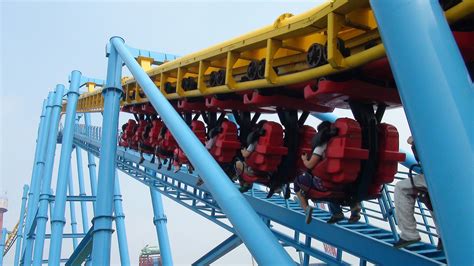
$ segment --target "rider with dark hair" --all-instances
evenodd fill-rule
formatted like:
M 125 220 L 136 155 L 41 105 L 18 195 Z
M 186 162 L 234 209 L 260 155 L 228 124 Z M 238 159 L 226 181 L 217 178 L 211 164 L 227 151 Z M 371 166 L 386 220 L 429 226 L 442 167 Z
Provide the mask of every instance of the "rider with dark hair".
M 263 126 L 266 120 L 262 120 L 257 123 L 252 131 L 247 137 L 246 142 L 247 145 L 241 149 L 241 154 L 243 158 L 236 160 L 235 165 L 235 171 L 237 176 L 241 176 L 243 172 L 244 173 L 250 176 L 254 176 L 258 174 L 245 162 L 245 159 L 249 157 L 255 149 L 259 138 L 263 134 L 262 129 L 263 131 Z M 241 180 L 241 186 L 239 190 L 242 192 L 248 191 L 252 186 L 252 184 L 249 184 Z

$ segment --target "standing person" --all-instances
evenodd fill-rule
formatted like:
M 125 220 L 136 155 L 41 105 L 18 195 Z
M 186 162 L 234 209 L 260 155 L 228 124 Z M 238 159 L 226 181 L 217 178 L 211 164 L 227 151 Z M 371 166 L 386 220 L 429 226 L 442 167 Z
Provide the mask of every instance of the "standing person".
M 396 217 L 398 222 L 398 226 L 401 232 L 400 239 L 393 246 L 396 248 L 402 248 L 414 243 L 421 241 L 420 235 L 416 228 L 416 220 L 414 216 L 414 209 L 418 193 L 418 188 L 427 191 L 427 186 L 424 174 L 422 173 L 412 177 L 412 179 L 408 178 L 398 182 L 395 186 L 394 198 L 395 198 Z M 421 164 L 414 143 L 413 138 L 410 136 L 407 141 L 411 146 L 414 155 L 420 166 Z M 442 242 L 440 238 L 438 244 L 438 249 L 442 250 Z M 436 224 L 434 213 L 430 211 L 434 221 Z

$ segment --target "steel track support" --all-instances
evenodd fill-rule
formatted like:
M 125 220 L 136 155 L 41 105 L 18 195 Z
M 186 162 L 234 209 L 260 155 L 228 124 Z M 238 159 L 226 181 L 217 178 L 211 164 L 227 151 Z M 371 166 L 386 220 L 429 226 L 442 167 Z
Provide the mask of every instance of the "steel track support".
M 47 144 L 47 137 L 50 124 L 51 112 L 54 99 L 54 92 L 50 92 L 46 101 L 46 106 L 43 101 L 42 113 L 40 119 L 37 142 L 35 153 L 35 158 L 30 185 L 30 190 L 28 196 L 26 220 L 24 232 L 25 240 L 21 249 L 21 260 L 28 265 L 31 263 L 31 259 L 35 236 L 29 234 L 31 228 L 34 222 L 39 198 L 41 179 L 44 168 L 46 146 Z
M 165 266 L 173 265 L 173 263 L 171 251 L 167 229 L 167 218 L 164 212 L 163 204 L 161 196 L 159 192 L 154 189 L 150 187 L 150 192 L 152 203 L 154 215 L 153 222 L 155 226 L 161 255 L 162 263 Z
M 41 193 L 39 199 L 38 213 L 36 217 L 37 222 L 36 231 L 36 240 L 34 244 L 33 265 L 39 265 L 42 263 L 42 259 L 46 232 L 46 226 L 48 219 L 48 212 L 51 194 L 51 185 L 56 147 L 60 114 L 62 107 L 62 101 L 64 90 L 64 85 L 58 84 L 55 91 L 55 98 L 51 113 L 51 119 L 48 137 L 48 142 L 46 152 L 46 158 L 43 176 L 42 175 Z
M 55 266 L 60 264 L 63 233 L 65 222 L 65 213 L 68 183 L 72 182 L 71 169 L 71 155 L 73 147 L 74 123 L 75 125 L 77 102 L 79 95 L 78 91 L 80 86 L 81 72 L 74 70 L 71 74 L 70 86 L 67 95 L 67 103 L 65 120 L 63 133 L 60 158 L 57 182 L 56 188 L 55 205 L 51 222 L 51 228 L 52 236 L 49 251 L 49 265 L 53 265 Z M 73 214 L 74 203 L 70 201 L 71 215 Z M 72 183 L 69 187 L 69 194 L 72 195 Z M 77 239 L 73 240 L 74 249 L 77 245 Z M 76 225 L 73 226 L 71 218 L 71 227 L 77 230 Z M 74 213 L 74 220 L 75 218 L 75 211 Z
M 130 260 L 128 248 L 127 237 L 125 227 L 125 215 L 123 211 L 122 202 L 122 194 L 121 196 L 118 174 L 117 170 L 115 170 L 115 174 L 114 197 L 114 203 L 115 223 L 116 225 L 119 250 L 121 265 L 130 265 Z
M 24 227 L 24 222 L 27 214 L 26 210 L 26 206 L 29 187 L 28 185 L 24 185 L 23 188 L 22 200 L 21 205 L 20 214 L 17 237 L 15 245 L 15 249 L 14 266 L 18 266 L 20 257 L 21 244 L 23 239 L 24 231 L 25 225 Z
M 258 216 L 241 194 L 229 180 L 224 172 L 176 111 L 137 62 L 123 42 L 123 39 L 115 37 L 111 39 L 112 47 L 110 47 L 111 52 L 116 49 L 132 74 L 143 89 L 152 104 L 171 132 L 198 172 L 205 182 L 211 193 L 233 225 L 237 233 L 259 264 L 266 265 L 293 265 L 294 262 L 275 237 L 271 232 L 262 222 Z M 101 158 L 104 159 L 101 149 Z
M 242 244 L 242 240 L 235 234 L 232 234 L 232 235 L 214 248 L 195 262 L 191 265 L 196 266 L 200 266 L 209 265 L 214 262 L 216 261 L 236 248 Z
M 473 119 L 474 87 L 460 52 L 438 1 L 383 0 L 371 1 L 371 5 L 374 12 L 407 117 L 422 162 L 428 188 L 442 239 L 449 265 L 474 264 L 474 235 L 472 231 L 472 223 L 474 216 L 472 212 L 460 212 L 458 208 L 453 208 L 453 204 L 463 204 L 463 209 L 470 210 L 474 208 L 472 197 L 474 182 L 472 168 L 474 160 L 474 126 Z
M 112 217 L 113 205 L 113 200 L 115 181 L 115 166 L 116 168 L 115 156 L 117 149 L 118 119 L 120 108 L 119 104 L 122 94 L 121 80 L 122 62 L 114 47 L 111 47 L 108 59 L 107 77 L 106 86 L 103 90 L 104 104 L 103 120 L 102 122 L 103 136 L 101 144 L 101 162 L 99 166 L 99 176 L 97 190 L 97 197 L 93 222 L 93 237 L 92 265 L 110 265 L 110 256 L 113 215 Z

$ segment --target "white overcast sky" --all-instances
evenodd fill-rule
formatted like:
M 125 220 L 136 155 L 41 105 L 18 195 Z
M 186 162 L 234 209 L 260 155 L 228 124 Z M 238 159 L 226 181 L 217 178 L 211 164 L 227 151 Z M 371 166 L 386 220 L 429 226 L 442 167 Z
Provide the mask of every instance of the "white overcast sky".
M 116 35 L 122 36 L 128 45 L 140 48 L 179 55 L 184 55 L 272 23 L 282 13 L 298 14 L 318 5 L 321 1 L 278 1 L 252 2 L 248 1 L 168 2 L 109 2 L 51 1 L 45 2 L 1 1 L 1 31 L 0 40 L 1 50 L 0 79 L 1 83 L 0 190 L 8 193 L 10 209 L 5 215 L 5 226 L 11 230 L 18 220 L 22 188 L 24 184 L 29 184 L 35 147 L 35 142 L 42 100 L 57 83 L 66 84 L 69 73 L 75 69 L 90 77 L 105 78 L 106 69 L 105 46 L 110 37 Z M 171 200 L 164 198 L 165 211 L 168 218 L 168 228 L 175 264 L 189 265 L 227 237 L 229 233 Z M 121 174 L 120 181 L 124 200 L 123 204 L 125 215 L 130 254 L 132 264 L 138 264 L 138 253 L 147 244 L 155 245 L 157 241 L 152 220 L 152 210 L 148 188 L 129 177 Z M 389 111 L 384 120 L 397 125 L 400 132 L 403 147 L 409 132 L 403 109 Z M 252 260 L 243 245 L 220 260 L 218 264 L 250 265 Z M 114 233 L 112 249 L 112 263 L 119 264 L 116 237 Z M 78 193 L 75 158 L 74 153 L 72 163 L 76 193 Z M 65 241 L 63 258 L 71 252 L 71 241 Z M 58 146 L 53 181 L 55 187 L 60 146 Z M 6 266 L 13 262 L 13 251 L 5 259 Z M 79 206 L 76 202 L 76 215 L 81 229 Z M 88 174 L 85 167 L 86 187 L 89 192 Z M 337 111 L 339 115 L 351 116 L 348 111 Z M 315 118 L 307 121 L 314 126 L 319 122 Z M 95 124 L 100 125 L 100 117 L 94 116 Z M 89 220 L 93 216 L 89 208 Z M 69 220 L 69 208 L 66 213 Z M 87 154 L 83 153 L 84 161 Z

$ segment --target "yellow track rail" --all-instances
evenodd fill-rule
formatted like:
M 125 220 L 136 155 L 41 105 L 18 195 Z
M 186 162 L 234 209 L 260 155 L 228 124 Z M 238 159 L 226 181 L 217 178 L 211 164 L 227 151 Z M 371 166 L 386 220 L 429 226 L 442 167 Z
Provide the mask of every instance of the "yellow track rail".
M 273 24 L 241 36 L 155 67 L 151 65 L 152 59 L 140 57 L 137 60 L 164 95 L 170 100 L 188 97 L 196 97 L 254 89 L 282 86 L 300 83 L 360 66 L 385 56 L 385 51 L 377 27 L 374 15 L 367 0 L 333 0 L 299 15 L 284 14 L 277 18 Z M 100 90 L 90 90 L 80 96 L 77 112 L 100 112 L 103 108 L 103 98 Z M 140 96 L 142 90 L 133 78 L 124 78 L 122 82 L 125 96 L 121 106 L 148 102 L 146 96 Z M 313 42 L 327 46 L 327 64 L 312 68 L 306 63 L 307 50 Z M 474 13 L 474 0 L 465 0 L 445 12 L 448 22 L 455 22 Z M 236 80 L 245 74 L 248 65 L 254 60 L 259 60 L 266 59 L 264 79 L 241 82 Z M 212 71 L 225 70 L 225 84 L 213 87 L 206 85 Z M 197 89 L 185 91 L 181 86 L 183 78 L 191 77 L 197 80 Z M 350 56 L 343 57 L 337 47 L 337 38 L 343 39 L 346 48 L 350 50 Z M 167 93 L 164 88 L 167 82 L 176 88 L 176 93 Z M 368 43 L 375 46 L 365 49 Z M 278 67 L 278 73 L 274 72 L 274 67 Z

